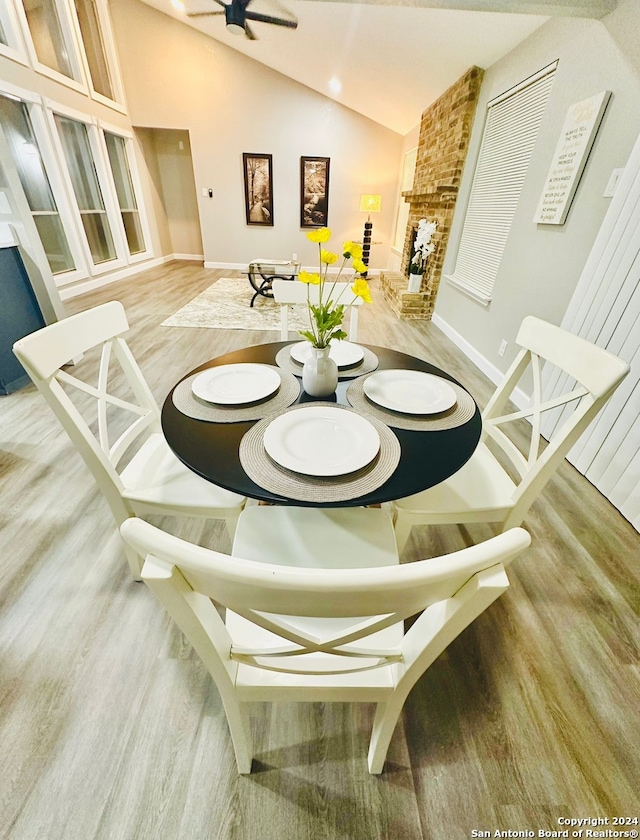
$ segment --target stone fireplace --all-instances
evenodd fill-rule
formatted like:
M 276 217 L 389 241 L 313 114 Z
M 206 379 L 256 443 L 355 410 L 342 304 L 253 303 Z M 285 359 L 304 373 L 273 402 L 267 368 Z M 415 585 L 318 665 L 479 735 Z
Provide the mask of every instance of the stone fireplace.
M 402 260 L 402 272 L 382 271 L 380 275 L 383 294 L 400 319 L 431 319 L 440 282 L 445 253 L 484 71 L 477 67 L 472 67 L 434 103 L 422 115 L 420 128 L 416 167 L 412 190 L 402 193 L 410 208 Z M 407 292 L 408 269 L 418 222 L 422 218 L 437 221 L 438 226 L 432 240 L 435 250 L 429 257 L 419 293 Z

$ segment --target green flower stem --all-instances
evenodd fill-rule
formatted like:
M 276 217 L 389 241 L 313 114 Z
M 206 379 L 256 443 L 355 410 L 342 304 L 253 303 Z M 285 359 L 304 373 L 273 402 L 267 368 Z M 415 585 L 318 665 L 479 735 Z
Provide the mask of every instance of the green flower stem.
M 346 289 L 343 288 L 335 301 L 332 300 L 332 295 L 345 267 L 348 257 L 343 254 L 343 260 L 337 275 L 331 284 L 328 295 L 324 295 L 324 286 L 327 281 L 329 264 L 326 262 L 323 273 L 322 248 L 322 243 L 318 243 L 319 251 L 319 283 L 318 306 L 311 304 L 310 299 L 310 287 L 307 288 L 307 300 L 310 317 L 310 331 L 301 331 L 301 335 L 310 340 L 315 347 L 327 347 L 333 338 L 342 339 L 346 338 L 346 333 L 341 329 L 345 310 L 350 305 L 339 304 L 339 300 Z M 328 308 L 331 302 L 331 309 Z

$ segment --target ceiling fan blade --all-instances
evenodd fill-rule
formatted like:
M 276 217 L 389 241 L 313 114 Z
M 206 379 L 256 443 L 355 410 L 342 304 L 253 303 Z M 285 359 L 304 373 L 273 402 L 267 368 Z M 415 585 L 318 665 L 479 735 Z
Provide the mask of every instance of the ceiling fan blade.
M 246 13 L 246 18 L 255 21 L 293 28 L 297 28 L 298 24 L 297 20 L 289 20 L 253 12 L 249 10 Z
M 222 10 L 220 11 L 200 12 L 186 13 L 187 16 L 191 18 L 201 17 L 208 16 L 223 15 L 226 13 Z
M 257 35 L 256 37 L 249 25 L 245 22 L 245 26 L 244 28 L 247 39 L 252 40 L 258 40 Z
M 199 17 L 204 16 L 224 14 L 225 13 L 224 8 L 225 10 L 227 4 L 222 1 L 224 0 L 214 0 L 212 1 L 222 7 L 222 11 L 206 11 L 186 12 L 187 17 Z

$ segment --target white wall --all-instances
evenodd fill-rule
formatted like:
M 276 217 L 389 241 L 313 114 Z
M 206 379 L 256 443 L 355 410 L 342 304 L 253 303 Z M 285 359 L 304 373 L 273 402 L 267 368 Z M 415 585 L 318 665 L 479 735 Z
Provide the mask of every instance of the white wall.
M 360 193 L 381 193 L 383 211 L 374 217 L 374 239 L 383 243 L 372 248 L 371 267 L 386 267 L 394 220 L 403 137 L 274 71 L 136 0 L 112 0 L 110 6 L 131 119 L 134 126 L 189 129 L 202 232 L 205 263 L 241 265 L 256 257 L 289 258 L 294 251 L 303 262 L 315 264 L 317 252 L 300 227 L 300 156 L 330 156 L 329 225 L 334 234 L 333 246 L 344 239 L 361 239 L 365 218 L 358 210 Z M 246 226 L 242 166 L 242 152 L 273 154 L 274 227 Z M 202 197 L 201 189 L 212 187 L 214 199 Z
M 435 322 L 463 337 L 480 357 L 503 372 L 514 356 L 513 340 L 524 315 L 533 314 L 559 324 L 565 311 L 610 201 L 602 195 L 613 169 L 624 166 L 640 129 L 640 51 L 637 46 L 640 35 L 640 4 L 635 0 L 624 0 L 617 11 L 600 21 L 554 18 L 503 59 L 485 71 L 485 76 L 444 268 L 444 274 L 454 270 L 456 249 L 483 125 L 482 115 L 488 101 L 555 59 L 560 61 L 494 290 L 494 299 L 487 308 L 475 302 L 443 280 L 436 305 Z M 603 90 L 612 90 L 612 96 L 565 224 L 561 226 L 535 225 L 533 218 L 568 106 Z M 510 342 L 504 359 L 496 354 L 502 338 Z

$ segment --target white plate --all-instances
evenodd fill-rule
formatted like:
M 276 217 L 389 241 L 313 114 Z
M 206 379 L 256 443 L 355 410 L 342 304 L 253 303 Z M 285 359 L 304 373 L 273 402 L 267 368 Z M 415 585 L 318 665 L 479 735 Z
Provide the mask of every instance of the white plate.
M 363 391 L 369 399 L 382 406 L 399 412 L 413 414 L 429 414 L 438 413 L 449 409 L 456 404 L 456 394 L 453 388 L 441 377 L 419 371 L 398 369 L 380 371 L 369 376 L 363 384 Z
M 367 465 L 373 460 L 379 451 L 380 443 L 378 432 L 370 422 L 354 412 L 334 407 L 309 406 L 280 415 L 268 425 L 264 435 L 264 447 L 271 458 L 283 467 L 302 474 L 317 476 L 336 476 L 350 473 Z
M 278 389 L 281 383 L 281 379 L 278 371 L 266 365 L 245 363 L 237 364 L 223 365 L 206 370 L 194 379 L 192 385 L 192 390 L 196 397 L 204 401 L 224 405 L 237 405 L 254 402 L 263 399 L 272 394 Z
M 335 362 L 338 368 L 342 368 L 352 366 L 363 360 L 364 356 L 364 351 L 361 346 L 345 341 L 332 341 L 329 355 Z M 292 346 L 290 352 L 291 358 L 303 365 L 311 355 L 311 344 L 307 341 L 303 341 Z

